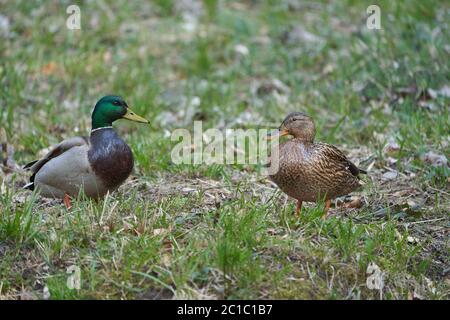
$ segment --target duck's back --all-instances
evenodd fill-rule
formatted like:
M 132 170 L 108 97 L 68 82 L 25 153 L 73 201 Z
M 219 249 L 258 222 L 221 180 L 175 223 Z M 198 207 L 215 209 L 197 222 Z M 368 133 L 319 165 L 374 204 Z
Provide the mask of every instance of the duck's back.
M 270 177 L 285 193 L 294 198 L 303 201 L 316 201 L 320 199 L 332 199 L 350 193 L 360 186 L 358 176 L 358 170 L 355 165 L 350 162 L 341 151 L 334 146 L 322 143 L 308 143 L 294 138 L 280 144 L 279 155 L 279 171 Z

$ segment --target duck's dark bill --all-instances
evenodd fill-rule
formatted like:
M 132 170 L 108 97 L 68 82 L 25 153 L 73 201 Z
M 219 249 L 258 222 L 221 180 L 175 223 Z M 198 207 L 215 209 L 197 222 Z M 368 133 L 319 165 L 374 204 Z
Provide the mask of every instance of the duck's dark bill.
M 146 119 L 134 113 L 131 109 L 127 108 L 127 112 L 126 113 L 122 118 L 137 122 L 144 123 L 148 123 L 150 122 Z
M 267 140 L 271 140 L 275 138 L 276 137 L 281 137 L 289 134 L 287 130 L 281 130 L 277 129 L 269 133 L 266 137 Z

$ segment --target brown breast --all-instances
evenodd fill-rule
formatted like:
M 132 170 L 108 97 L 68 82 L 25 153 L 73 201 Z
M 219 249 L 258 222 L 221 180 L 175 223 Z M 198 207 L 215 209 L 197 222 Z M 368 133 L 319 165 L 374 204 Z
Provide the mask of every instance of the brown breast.
M 106 187 L 112 190 L 116 188 L 126 180 L 132 171 L 134 164 L 132 152 L 128 145 L 122 140 L 111 127 L 91 132 L 90 141 L 91 146 L 88 153 L 88 159 L 94 172 L 101 180 Z
M 346 162 L 346 158 L 341 159 L 330 149 L 329 145 L 318 143 L 308 143 L 295 139 L 290 139 L 280 145 L 279 155 L 280 153 L 279 171 L 270 177 L 285 193 L 294 198 L 303 201 L 310 201 L 314 202 L 320 199 L 332 199 L 350 192 L 359 187 L 359 181 L 357 177 L 352 174 L 349 167 Z

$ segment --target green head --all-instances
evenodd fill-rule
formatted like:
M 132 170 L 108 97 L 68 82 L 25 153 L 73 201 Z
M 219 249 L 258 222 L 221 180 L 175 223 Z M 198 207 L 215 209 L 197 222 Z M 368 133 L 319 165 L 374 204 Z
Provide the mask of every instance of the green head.
M 122 98 L 118 96 L 109 95 L 105 96 L 98 101 L 95 106 L 92 115 L 92 129 L 111 126 L 113 122 L 119 119 L 127 119 L 133 121 L 145 123 L 149 123 L 149 121 L 137 115 L 129 108 L 127 104 Z

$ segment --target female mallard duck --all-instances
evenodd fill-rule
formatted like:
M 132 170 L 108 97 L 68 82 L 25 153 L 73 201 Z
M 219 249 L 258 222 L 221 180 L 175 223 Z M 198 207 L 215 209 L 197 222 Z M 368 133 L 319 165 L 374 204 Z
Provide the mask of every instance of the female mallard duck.
M 280 144 L 279 149 L 279 170 L 269 178 L 274 182 L 288 195 L 297 200 L 297 209 L 295 213 L 299 214 L 303 201 L 310 202 L 317 202 L 317 200 L 325 200 L 325 213 L 329 209 L 332 199 L 348 194 L 361 186 L 358 176 L 361 173 L 366 174 L 364 170 L 358 168 L 337 148 L 328 144 L 314 142 L 315 134 L 315 125 L 312 119 L 304 113 L 294 112 L 286 117 L 278 130 L 270 135 L 270 137 L 292 135 L 292 139 Z
M 94 108 L 92 115 L 92 129 L 89 137 L 75 137 L 62 141 L 45 156 L 41 159 L 27 164 L 23 169 L 29 169 L 33 173 L 28 184 L 24 188 L 32 190 L 37 188 L 42 196 L 64 199 L 65 207 L 70 208 L 70 196 L 76 197 L 82 189 L 88 197 L 96 199 L 104 196 L 108 191 L 112 191 L 119 187 L 129 176 L 133 168 L 133 156 L 130 148 L 118 135 L 113 129 L 112 124 L 115 120 L 122 119 L 145 123 L 149 123 L 149 121 L 135 114 L 121 97 L 115 96 L 105 96 L 98 101 Z

